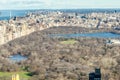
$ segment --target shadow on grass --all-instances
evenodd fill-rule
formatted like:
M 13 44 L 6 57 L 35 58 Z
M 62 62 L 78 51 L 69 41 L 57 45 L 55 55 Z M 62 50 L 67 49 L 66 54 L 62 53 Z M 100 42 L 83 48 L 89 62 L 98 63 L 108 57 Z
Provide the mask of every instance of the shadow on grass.
M 29 76 L 33 76 L 34 74 L 30 72 L 29 73 L 25 73 L 25 75 Z

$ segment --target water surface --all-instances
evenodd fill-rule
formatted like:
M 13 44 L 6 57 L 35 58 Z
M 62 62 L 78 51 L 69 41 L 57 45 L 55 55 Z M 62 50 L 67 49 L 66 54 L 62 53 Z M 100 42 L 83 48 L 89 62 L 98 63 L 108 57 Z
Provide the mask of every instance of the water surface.
M 9 57 L 9 59 L 15 62 L 19 62 L 27 59 L 27 57 L 25 56 L 19 55 L 21 54 L 17 54 L 15 55 L 11 55 L 13 56 Z
M 67 13 L 77 13 L 86 14 L 94 12 L 99 13 L 99 12 L 104 13 L 109 13 L 120 12 L 120 9 L 42 9 L 38 10 L 34 9 L 36 10 L 0 10 L 0 20 L 9 20 L 10 18 L 10 14 L 11 12 L 11 17 L 19 16 L 17 17 L 21 16 L 19 17 L 23 17 L 29 12 L 42 11 L 46 12 L 59 11 Z
M 57 37 L 70 38 L 74 38 L 83 37 L 87 37 L 100 38 L 120 38 L 120 34 L 117 34 L 109 32 L 98 32 L 96 33 L 84 33 L 70 34 L 50 34 L 50 37 Z

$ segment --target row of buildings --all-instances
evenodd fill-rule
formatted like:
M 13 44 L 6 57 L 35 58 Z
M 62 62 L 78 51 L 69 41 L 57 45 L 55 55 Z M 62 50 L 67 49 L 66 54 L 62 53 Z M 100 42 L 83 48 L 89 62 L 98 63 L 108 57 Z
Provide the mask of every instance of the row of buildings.
M 7 21 L 3 20 L 0 21 L 0 45 L 5 43 L 16 38 L 27 35 L 33 32 L 38 30 L 42 30 L 50 27 L 57 26 L 76 26 L 90 28 L 113 28 L 120 25 L 120 13 L 90 13 L 86 14 L 74 13 L 67 13 L 56 11 L 55 13 L 54 11 L 50 12 L 40 11 L 42 12 L 37 11 L 39 12 L 35 12 L 27 14 L 25 17 L 17 17 L 11 18 L 11 19 Z

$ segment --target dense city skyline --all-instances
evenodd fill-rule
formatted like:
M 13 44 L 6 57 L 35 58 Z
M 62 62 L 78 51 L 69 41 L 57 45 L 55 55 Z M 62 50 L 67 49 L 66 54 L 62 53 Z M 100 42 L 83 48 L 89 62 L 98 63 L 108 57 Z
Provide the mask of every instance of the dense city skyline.
M 0 0 L 0 9 L 77 9 L 92 8 L 120 8 L 120 1 L 108 0 L 8 0 L 10 1 L 6 0 L 2 0 L 1 2 Z

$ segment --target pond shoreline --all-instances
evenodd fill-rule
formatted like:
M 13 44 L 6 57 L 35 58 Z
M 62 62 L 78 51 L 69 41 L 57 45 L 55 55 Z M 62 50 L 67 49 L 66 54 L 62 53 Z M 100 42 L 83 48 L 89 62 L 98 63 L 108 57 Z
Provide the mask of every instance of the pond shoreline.
M 13 54 L 15 55 L 11 55 L 11 56 L 7 58 L 10 60 L 16 62 L 18 62 L 22 61 L 27 60 L 27 56 L 24 56 L 20 54 Z
M 3 65 L 0 69 L 0 70 L 9 72 L 16 71 L 20 71 L 17 69 L 21 69 L 21 68 L 28 71 L 29 72 L 37 73 L 41 75 L 41 74 L 45 76 L 46 78 L 46 72 L 47 74 L 47 79 L 51 80 L 51 77 L 54 77 L 54 75 L 59 75 L 59 73 L 62 73 L 64 76 L 64 72 L 67 77 L 72 76 L 66 73 L 72 72 L 70 74 L 77 76 L 76 72 L 77 73 L 78 72 L 81 74 L 85 74 L 85 76 L 80 76 L 83 77 L 87 77 L 88 72 L 90 72 L 95 67 L 99 67 L 100 65 L 105 74 L 112 74 L 114 70 L 111 69 L 114 67 L 116 68 L 114 68 L 118 73 L 120 72 L 116 69 L 119 67 L 119 57 L 120 56 L 116 54 L 119 53 L 118 54 L 120 53 L 120 46 L 116 45 L 106 45 L 106 40 L 108 40 L 109 39 L 95 38 L 80 38 L 68 40 L 67 39 L 63 39 L 51 38 L 46 35 L 51 34 L 57 34 L 62 33 L 67 34 L 72 33 L 76 34 L 79 32 L 84 33 L 82 32 L 86 33 L 91 32 L 89 33 L 96 32 L 110 32 L 115 30 L 105 29 L 89 29 L 77 27 L 63 27 L 65 28 L 60 27 L 58 28 L 52 28 L 41 31 L 37 31 L 30 34 L 31 35 L 21 37 L 9 42 L 6 44 L 0 47 L 2 55 L 1 53 L 0 57 L 6 58 L 6 55 L 10 55 L 17 54 L 19 51 L 21 55 L 28 55 L 28 59 L 24 61 L 22 61 L 18 63 L 13 63 L 8 60 L 8 58 L 5 62 L 5 59 L 0 58 L 1 64 L 3 64 Z M 110 63 L 107 65 L 108 62 L 112 62 L 110 61 L 114 61 L 115 66 L 112 66 L 114 65 Z M 118 74 L 115 75 L 119 76 Z M 44 73 L 39 73 L 42 72 Z M 37 74 L 32 74 L 35 75 Z M 14 64 L 14 68 L 13 66 Z
M 76 38 L 85 37 L 98 38 L 119 38 L 120 36 L 120 34 L 118 34 L 111 32 L 94 32 L 96 33 L 92 32 L 94 33 L 81 33 L 67 34 L 52 34 L 48 35 L 49 37 L 56 38 Z

